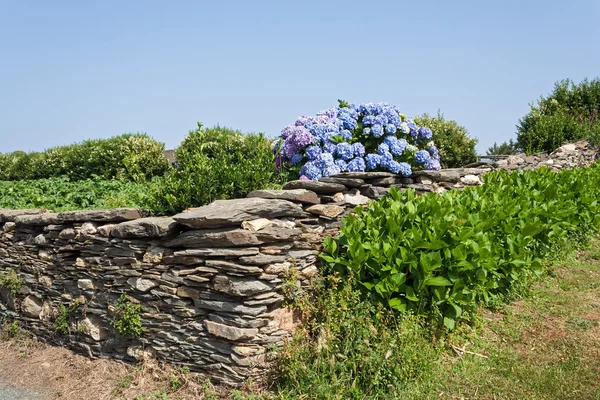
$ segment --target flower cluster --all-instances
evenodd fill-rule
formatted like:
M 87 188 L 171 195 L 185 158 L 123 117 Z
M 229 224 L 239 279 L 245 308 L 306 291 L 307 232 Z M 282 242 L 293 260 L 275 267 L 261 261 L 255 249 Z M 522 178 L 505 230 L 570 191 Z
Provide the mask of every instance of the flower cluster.
M 315 180 L 345 172 L 361 172 L 375 170 L 382 170 L 406 176 L 411 176 L 413 168 L 439 170 L 440 166 L 439 153 L 432 140 L 433 134 L 430 128 L 417 126 L 412 120 L 401 113 L 398 107 L 382 103 L 366 103 L 357 105 L 340 102 L 340 106 L 322 111 L 312 117 L 300 116 L 295 123 L 284 128 L 273 146 L 277 166 L 299 167 L 300 178 Z

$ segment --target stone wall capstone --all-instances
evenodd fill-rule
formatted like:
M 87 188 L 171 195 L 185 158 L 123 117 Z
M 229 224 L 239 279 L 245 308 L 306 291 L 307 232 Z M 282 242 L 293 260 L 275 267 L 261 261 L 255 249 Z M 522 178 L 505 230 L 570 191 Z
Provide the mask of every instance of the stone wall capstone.
M 223 200 L 170 217 L 149 217 L 135 209 L 96 210 L 54 213 L 43 210 L 0 210 L 0 273 L 14 270 L 23 284 L 15 296 L 5 287 L 0 287 L 0 315 L 19 322 L 42 340 L 66 346 L 91 357 L 109 357 L 132 362 L 149 355 L 204 373 L 215 382 L 237 386 L 249 378 L 261 379 L 272 360 L 271 346 L 280 344 L 292 334 L 298 322 L 293 312 L 284 306 L 283 283 L 291 276 L 297 277 L 296 285 L 305 285 L 317 272 L 317 260 L 324 237 L 336 235 L 344 218 L 355 208 L 386 195 L 390 188 L 413 189 L 420 193 L 435 192 L 482 184 L 481 175 L 495 169 L 529 169 L 545 165 L 555 170 L 588 165 L 597 158 L 597 150 L 584 142 L 563 146 L 551 155 L 515 156 L 496 163 L 481 163 L 475 168 L 461 168 L 436 171 L 417 171 L 409 178 L 383 172 L 345 173 L 316 182 L 299 180 L 287 183 L 282 190 L 256 190 L 243 199 Z M 111 325 L 118 299 L 123 294 L 141 305 L 144 333 L 139 338 L 117 337 Z M 79 306 L 73 317 L 73 328 L 67 336 L 57 333 L 53 325 L 59 306 L 72 304 L 77 299 Z

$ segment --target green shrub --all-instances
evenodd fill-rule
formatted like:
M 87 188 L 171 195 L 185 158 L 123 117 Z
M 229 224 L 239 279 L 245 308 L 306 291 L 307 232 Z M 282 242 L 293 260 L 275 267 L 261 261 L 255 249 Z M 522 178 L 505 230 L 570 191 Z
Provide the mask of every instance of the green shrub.
M 0 271 L 0 287 L 4 287 L 10 291 L 11 296 L 15 297 L 21 289 L 22 284 L 22 280 L 18 276 L 15 270 L 11 268 L 4 271 Z
M 141 305 L 132 301 L 130 298 L 125 295 L 121 295 L 115 308 L 116 317 L 111 322 L 111 324 L 115 329 L 117 336 L 138 337 L 142 335 L 145 330 L 142 326 L 141 314 L 142 310 Z
M 156 176 L 162 175 L 169 167 L 168 162 L 163 154 L 164 144 L 154 140 L 145 134 L 126 134 L 108 139 L 87 140 L 77 144 L 55 147 L 42 152 L 33 152 L 28 154 L 20 151 L 7 154 L 0 154 L 0 180 L 8 181 L 13 180 L 25 180 L 50 178 L 66 176 L 73 180 L 80 180 L 98 177 L 106 179 L 119 179 L 137 181 L 144 181 Z
M 74 182 L 65 177 L 48 179 L 16 181 L 0 181 L 0 208 L 20 209 L 31 208 L 44 208 L 58 212 L 63 211 L 87 209 L 97 209 L 123 207 L 137 207 L 145 209 L 149 207 L 148 202 L 153 183 L 139 183 L 115 180 L 86 179 Z
M 414 191 L 391 191 L 389 197 L 370 204 L 366 210 L 357 207 L 356 214 L 348 216 L 339 236 L 326 239 L 324 244 L 327 254 L 321 255 L 331 270 L 356 276 L 360 287 L 394 309 L 414 312 L 443 322 L 450 330 L 464 312 L 474 312 L 480 302 L 496 302 L 508 293 L 515 282 L 530 279 L 541 270 L 541 258 L 551 250 L 566 243 L 572 237 L 585 238 L 600 228 L 600 164 L 589 168 L 567 170 L 555 173 L 546 168 L 508 173 L 504 171 L 485 174 L 485 185 L 458 191 L 448 191 L 441 195 L 431 193 L 418 197 Z
M 54 322 L 54 327 L 56 332 L 64 335 L 70 334 L 73 317 L 78 308 L 80 303 L 76 300 L 67 305 L 61 304 L 58 307 L 58 313 L 56 318 Z
M 425 379 L 431 372 L 438 353 L 420 319 L 408 315 L 400 316 L 380 304 L 367 300 L 347 282 L 342 283 L 331 276 L 328 284 L 321 283 L 314 292 L 315 296 L 306 300 L 306 307 L 301 307 L 305 314 L 303 325 L 298 330 L 291 341 L 278 352 L 276 371 L 280 374 L 278 381 L 279 398 L 291 398 L 321 399 L 328 398 L 343 399 L 376 398 L 385 399 L 400 398 L 399 394 L 416 379 Z
M 552 152 L 562 144 L 584 138 L 591 138 L 597 142 L 600 134 L 600 77 L 591 81 L 585 80 L 578 84 L 568 79 L 556 83 L 553 91 L 549 96 L 540 98 L 535 106 L 532 103 L 530 112 L 521 119 L 517 128 L 517 143 L 519 147 L 528 153 L 543 152 Z
M 261 134 L 251 134 L 245 135 L 238 131 L 223 127 L 204 128 L 198 122 L 198 129 L 191 131 L 176 152 L 177 168 L 169 172 L 162 178 L 154 197 L 154 208 L 160 213 L 175 213 L 189 207 L 201 206 L 216 200 L 243 197 L 250 191 L 267 186 L 277 175 L 274 165 L 274 158 L 269 141 Z
M 470 137 L 465 127 L 452 120 L 446 120 L 439 110 L 437 116 L 432 116 L 424 114 L 413 119 L 418 125 L 429 127 L 433 133 L 433 140 L 438 148 L 440 155 L 442 168 L 451 168 L 460 167 L 468 164 L 477 161 L 477 154 L 475 149 L 478 139 Z

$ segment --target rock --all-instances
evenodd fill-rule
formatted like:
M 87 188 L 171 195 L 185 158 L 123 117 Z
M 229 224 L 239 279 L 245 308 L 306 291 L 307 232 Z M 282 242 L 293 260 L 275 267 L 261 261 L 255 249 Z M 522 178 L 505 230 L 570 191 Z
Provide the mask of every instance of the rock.
M 161 262 L 162 261 L 165 254 L 165 249 L 161 247 L 154 247 L 152 248 L 147 250 L 143 257 L 143 262 L 146 263 L 152 263 L 156 264 Z
M 151 360 L 156 358 L 156 352 L 152 347 L 144 348 L 140 346 L 129 346 L 126 351 L 127 355 L 139 361 L 142 360 Z
M 103 210 L 93 210 L 75 211 L 63 212 L 56 214 L 56 219 L 59 223 L 68 222 L 79 222 L 83 221 L 102 222 L 118 222 L 137 219 L 144 216 L 140 210 L 133 208 L 115 208 L 117 209 Z
M 501 167 L 506 166 L 508 165 L 508 161 L 505 159 L 501 160 L 499 160 L 495 162 L 495 164 L 497 167 Z
M 284 190 L 297 189 L 304 189 L 312 191 L 318 194 L 334 194 L 338 192 L 342 192 L 347 190 L 347 186 L 336 183 L 332 183 L 320 182 L 309 180 L 297 180 L 286 183 L 283 187 Z
M 33 215 L 20 215 L 14 217 L 14 221 L 18 226 L 25 225 L 44 225 L 57 224 L 59 220 L 57 219 L 58 213 L 43 213 L 45 214 Z
M 16 228 L 16 224 L 13 222 L 6 222 L 5 224 L 4 222 L 3 231 L 6 232 L 11 232 L 15 230 Z
M 319 204 L 320 200 L 316 193 L 312 191 L 304 189 L 293 189 L 291 190 L 256 190 L 249 193 L 247 197 L 252 198 L 275 199 L 290 200 L 288 201 L 298 202 L 306 204 Z
M 105 225 L 99 226 L 97 229 L 97 233 L 103 237 L 104 237 L 108 238 L 110 235 L 110 233 L 112 230 L 117 224 L 107 224 Z
M 335 194 L 332 197 L 333 202 L 340 203 L 344 201 L 344 194 L 340 192 Z
M 565 144 L 557 149 L 555 152 L 557 153 L 566 152 L 572 152 L 578 149 L 576 144 Z
M 213 280 L 213 289 L 225 293 L 236 296 L 249 296 L 260 293 L 271 291 L 272 287 L 262 282 L 255 279 L 250 279 L 236 278 L 223 275 L 217 275 Z
M 419 176 L 416 178 L 416 182 L 419 183 L 427 185 L 429 185 L 433 184 L 433 182 L 430 178 L 423 176 Z
M 227 301 L 216 300 L 194 299 L 194 305 L 199 308 L 223 312 L 231 313 L 235 313 L 244 315 L 257 316 L 266 312 L 267 308 L 266 306 L 251 307 Z
M 272 221 L 268 219 L 264 218 L 254 220 L 250 221 L 243 221 L 241 225 L 243 230 L 244 229 L 254 231 L 258 231 L 266 227 L 267 226 L 272 224 Z
M 91 314 L 86 316 L 86 318 L 82 322 L 86 329 L 86 333 L 94 340 L 97 341 L 104 340 L 108 338 L 109 334 L 108 330 L 102 327 L 103 321 L 101 317 Z
M 363 186 L 366 182 L 362 179 L 353 178 L 335 177 L 324 177 L 319 179 L 319 182 L 330 183 L 334 183 L 343 185 L 349 188 L 357 188 Z
M 345 203 L 350 205 L 355 206 L 361 205 L 369 203 L 371 199 L 367 197 L 362 195 L 358 192 L 357 193 L 351 194 L 345 194 L 344 197 L 344 201 Z
M 480 176 L 472 175 L 466 175 L 460 179 L 461 182 L 466 185 L 478 185 L 482 184 L 482 182 L 479 177 Z
M 389 193 L 389 188 L 385 188 L 376 186 L 372 186 L 365 188 L 361 189 L 361 194 L 362 194 L 372 199 L 379 199 L 385 196 Z
M 258 254 L 260 255 L 246 256 L 242 257 L 238 260 L 243 264 L 258 265 L 265 265 L 275 263 L 286 262 L 287 256 L 276 255 L 272 255 Z
M 132 287 L 137 290 L 144 292 L 146 292 L 151 289 L 158 286 L 158 283 L 152 280 L 148 279 L 134 277 L 132 278 L 127 279 L 127 283 Z
M 115 225 L 110 232 L 112 236 L 120 238 L 158 238 L 167 236 L 174 233 L 178 228 L 179 224 L 171 217 L 147 217 L 125 222 Z
M 39 276 L 38 279 L 38 283 L 43 286 L 46 287 L 51 287 L 53 282 L 52 280 L 53 279 L 48 276 Z
M 84 223 L 83 223 L 80 229 L 80 233 L 87 236 L 96 234 L 97 230 L 98 224 L 91 222 L 86 222 Z
M 79 288 L 83 290 L 90 290 L 94 289 L 94 285 L 91 279 L 79 279 L 77 282 L 78 289 Z
M 301 271 L 301 274 L 309 278 L 315 277 L 318 273 L 318 269 L 316 266 L 312 265 L 306 268 Z
M 186 286 L 182 286 L 177 289 L 177 296 L 181 297 L 188 298 L 196 299 L 200 297 L 200 291 Z
M 206 206 L 193 209 L 189 211 L 175 215 L 173 219 L 182 224 L 197 229 L 219 228 L 230 226 L 238 226 L 244 221 L 252 220 L 265 217 L 271 218 L 290 217 L 307 217 L 301 206 L 286 200 L 254 198 L 244 198 L 246 199 L 218 200 Z
M 294 333 L 296 329 L 300 324 L 300 320 L 295 315 L 293 309 L 289 308 L 280 308 L 272 311 L 269 315 L 278 330 L 286 331 L 290 333 Z
M 26 296 L 22 302 L 21 306 L 21 310 L 23 314 L 27 317 L 34 318 L 39 318 L 40 314 L 42 311 L 43 301 L 33 296 Z
M 19 216 L 32 215 L 36 215 L 43 214 L 49 211 L 42 209 L 23 209 L 17 210 L 0 208 L 0 223 L 14 222 L 16 217 Z
M 63 240 L 68 240 L 73 239 L 75 238 L 77 234 L 75 230 L 72 228 L 66 228 L 59 233 L 59 238 Z
M 208 332 L 213 335 L 219 337 L 227 339 L 227 340 L 236 341 L 243 339 L 251 339 L 255 337 L 258 333 L 258 329 L 254 328 L 239 328 L 226 325 L 214 322 L 209 320 L 205 320 L 204 323 Z
M 511 156 L 506 159 L 508 165 L 515 165 L 522 164 L 526 161 L 524 159 L 518 156 Z
M 235 273 L 248 274 L 262 274 L 262 269 L 258 267 L 250 266 L 244 266 L 229 262 L 225 261 L 217 260 L 206 260 L 206 266 L 214 268 L 218 270 L 222 270 L 231 272 Z
M 46 237 L 42 234 L 38 235 L 34 238 L 34 243 L 39 246 L 43 246 L 47 244 L 47 242 Z
M 330 218 L 334 218 L 338 216 L 344 212 L 346 208 L 331 204 L 320 204 L 318 205 L 314 205 L 307 208 L 306 211 L 316 215 L 323 216 Z
M 226 229 L 216 230 L 199 230 L 180 233 L 173 239 L 163 242 L 166 247 L 217 247 L 221 248 L 236 247 L 243 247 L 259 245 L 265 243 L 258 239 L 255 232 L 241 229 Z
M 196 249 L 190 249 L 181 251 L 177 251 L 173 254 L 176 256 L 187 256 L 210 257 L 232 257 L 249 256 L 253 256 L 259 254 L 259 248 L 255 247 L 245 248 L 223 249 L 216 248 Z
M 383 177 L 379 177 L 370 179 L 366 182 L 374 186 L 389 186 L 393 184 L 401 183 L 398 176 L 385 176 Z

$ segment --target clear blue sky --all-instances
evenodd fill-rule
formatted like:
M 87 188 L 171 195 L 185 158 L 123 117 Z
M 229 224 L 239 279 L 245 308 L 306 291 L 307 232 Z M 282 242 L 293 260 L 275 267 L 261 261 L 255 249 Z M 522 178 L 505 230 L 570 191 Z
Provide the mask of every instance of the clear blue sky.
M 121 0 L 88 1 L 0 0 L 0 151 L 37 150 L 90 138 L 108 137 L 127 132 L 146 132 L 172 149 L 199 120 L 206 125 L 220 124 L 247 131 L 261 131 L 272 137 L 299 115 L 308 115 L 337 104 L 338 97 L 352 102 L 385 101 L 400 106 L 408 116 L 441 109 L 447 118 L 458 120 L 480 141 L 478 149 L 481 153 L 494 142 L 513 138 L 518 119 L 529 110 L 529 103 L 552 90 L 555 81 L 568 77 L 577 80 L 600 76 L 600 4 L 599 0 L 541 1 L 294 1 L 161 1 Z

